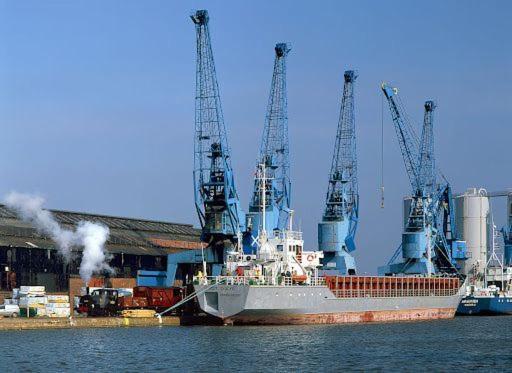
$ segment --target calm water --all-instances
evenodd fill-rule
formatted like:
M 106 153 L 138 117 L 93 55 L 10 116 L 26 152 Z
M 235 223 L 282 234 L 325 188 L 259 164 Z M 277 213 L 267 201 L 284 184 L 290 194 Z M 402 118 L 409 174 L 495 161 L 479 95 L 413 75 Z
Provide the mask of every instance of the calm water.
M 102 372 L 125 371 L 280 371 L 407 370 L 458 371 L 472 369 L 501 371 L 512 370 L 512 317 L 472 317 L 443 321 L 421 322 L 415 323 L 318 326 L 248 327 L 171 327 L 0 332 L 0 371 L 97 371 Z

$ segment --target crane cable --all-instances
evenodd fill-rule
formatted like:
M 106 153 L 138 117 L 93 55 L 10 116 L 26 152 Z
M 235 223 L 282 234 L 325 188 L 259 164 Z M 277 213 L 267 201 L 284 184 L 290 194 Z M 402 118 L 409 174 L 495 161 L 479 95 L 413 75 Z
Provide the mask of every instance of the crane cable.
M 382 95 L 380 95 L 381 97 L 381 201 L 380 206 L 383 210 L 384 206 L 384 99 Z

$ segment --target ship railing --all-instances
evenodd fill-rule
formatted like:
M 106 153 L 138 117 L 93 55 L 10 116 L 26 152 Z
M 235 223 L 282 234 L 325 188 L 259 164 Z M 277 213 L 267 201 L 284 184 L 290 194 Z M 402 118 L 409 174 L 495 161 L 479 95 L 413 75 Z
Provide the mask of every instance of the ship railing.
M 227 285 L 246 285 L 269 286 L 326 286 L 325 278 L 321 277 L 312 277 L 303 282 L 298 282 L 291 277 L 285 276 L 270 277 L 262 276 L 207 276 L 209 277 L 195 278 L 196 282 L 206 285 L 220 284 Z
M 362 298 L 366 297 L 371 298 L 376 298 L 380 297 L 384 298 L 393 297 L 405 297 L 422 296 L 426 297 L 431 296 L 451 296 L 456 295 L 459 289 L 395 289 L 381 290 L 365 289 L 361 290 L 351 289 L 347 289 L 343 290 L 331 290 L 337 298 Z
M 303 235 L 301 231 L 295 231 L 285 230 L 283 231 L 274 231 L 274 237 L 282 239 L 287 239 L 302 240 Z

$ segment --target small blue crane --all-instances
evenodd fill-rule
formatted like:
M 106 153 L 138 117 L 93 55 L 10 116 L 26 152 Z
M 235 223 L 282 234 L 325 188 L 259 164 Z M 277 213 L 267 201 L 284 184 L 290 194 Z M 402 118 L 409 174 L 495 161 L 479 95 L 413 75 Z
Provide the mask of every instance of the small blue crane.
M 207 242 L 220 242 L 227 239 L 234 243 L 245 229 L 245 215 L 241 209 L 238 195 L 235 185 L 222 109 L 219 92 L 208 24 L 209 18 L 207 10 L 198 10 L 191 17 L 196 29 L 196 46 L 197 50 L 196 71 L 194 166 L 193 176 L 194 180 L 195 203 L 202 230 L 202 239 Z
M 319 249 L 325 253 L 322 262 L 324 271 L 345 275 L 346 274 L 356 274 L 356 266 L 354 258 L 350 253 L 355 250 L 355 236 L 357 227 L 359 210 L 359 201 L 357 171 L 356 142 L 354 104 L 354 85 L 357 75 L 355 71 L 349 70 L 344 72 L 344 85 L 334 150 L 329 178 L 325 209 L 323 215 L 322 220 L 318 225 L 318 239 Z
M 437 185 L 434 152 L 433 115 L 436 105 L 433 101 L 426 101 L 424 105 L 424 121 L 420 143 L 399 99 L 397 89 L 384 84 L 381 88 L 388 102 L 396 134 L 412 189 L 412 197 L 409 212 L 402 236 L 402 242 L 395 254 L 387 265 L 379 268 L 379 274 L 432 274 L 440 272 L 449 273 L 457 273 L 457 260 L 464 260 L 466 253 L 465 242 L 457 239 L 451 190 L 448 183 L 441 186 Z M 402 260 L 397 260 L 401 252 Z
M 266 171 L 267 178 L 264 186 L 259 185 L 260 181 L 257 176 L 255 177 L 252 197 L 247 215 L 248 227 L 251 231 L 252 239 L 250 245 L 251 250 L 262 223 L 262 198 L 261 187 L 265 188 L 265 228 L 266 232 L 285 229 L 289 220 L 290 209 L 291 187 L 289 172 L 289 150 L 286 79 L 286 59 L 291 47 L 285 43 L 279 43 L 275 45 L 275 58 L 270 93 L 268 101 L 263 134 L 256 166 L 256 175 L 260 172 L 263 165 Z

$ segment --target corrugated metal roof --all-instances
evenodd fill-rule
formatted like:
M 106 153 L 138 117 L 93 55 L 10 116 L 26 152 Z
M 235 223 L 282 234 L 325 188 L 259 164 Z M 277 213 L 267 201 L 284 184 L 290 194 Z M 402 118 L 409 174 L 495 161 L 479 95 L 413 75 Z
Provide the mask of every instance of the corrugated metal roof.
M 108 252 L 142 255 L 163 255 L 182 250 L 201 248 L 200 231 L 189 224 L 184 224 L 138 219 L 56 210 L 51 210 L 57 221 L 67 228 L 71 228 L 79 222 L 84 220 L 98 222 L 110 228 L 110 234 L 107 246 Z M 39 232 L 29 224 L 17 218 L 17 216 L 4 205 L 0 205 L 0 246 L 9 246 L 13 247 L 55 249 L 55 244 L 47 237 Z

